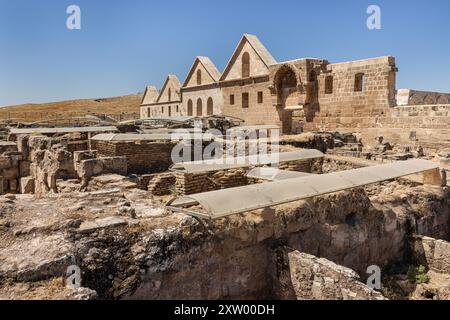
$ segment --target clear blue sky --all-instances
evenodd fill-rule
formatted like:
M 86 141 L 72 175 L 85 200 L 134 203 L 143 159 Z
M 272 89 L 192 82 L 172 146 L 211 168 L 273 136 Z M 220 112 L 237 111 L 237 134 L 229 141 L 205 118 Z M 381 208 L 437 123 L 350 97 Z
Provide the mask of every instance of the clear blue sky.
M 222 72 L 242 34 L 255 33 L 278 61 L 304 57 L 317 57 L 337 62 L 386 55 L 396 55 L 399 69 L 397 88 L 412 88 L 450 92 L 450 0 L 444 0 L 313 0 L 220 0 L 161 1 L 157 0 L 38 0 L 0 0 L 0 106 L 31 102 L 46 102 L 77 98 L 90 98 L 114 96 L 140 92 L 146 85 L 153 84 L 159 88 L 168 73 L 174 73 L 183 81 L 196 55 L 208 55 Z M 369 4 L 378 4 L 382 11 L 382 30 L 369 31 L 366 26 L 366 10 Z M 69 31 L 66 27 L 66 8 L 73 3 L 81 7 L 82 29 Z

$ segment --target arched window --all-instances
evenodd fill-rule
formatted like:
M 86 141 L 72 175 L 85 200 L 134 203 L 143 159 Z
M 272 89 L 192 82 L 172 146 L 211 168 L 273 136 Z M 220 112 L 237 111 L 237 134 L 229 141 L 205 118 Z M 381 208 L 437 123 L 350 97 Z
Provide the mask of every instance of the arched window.
M 202 81 L 202 73 L 200 69 L 198 69 L 197 72 L 197 85 L 201 85 Z
M 242 78 L 245 78 L 250 77 L 250 56 L 248 52 L 245 52 L 242 57 Z
M 364 86 L 365 78 L 363 73 L 359 73 L 355 75 L 354 91 L 357 92 L 363 92 L 364 90 Z
M 169 87 L 168 94 L 168 100 L 170 103 L 171 99 L 171 90 Z
M 213 100 L 210 96 L 207 101 L 207 115 L 213 115 Z
M 198 97 L 197 104 L 197 111 L 196 115 L 198 116 L 202 116 L 202 100 L 199 98 Z
M 193 103 L 191 99 L 189 99 L 188 102 L 187 112 L 188 116 L 193 116 Z
M 169 117 L 173 114 L 172 113 L 171 110 L 172 112 L 172 108 L 170 105 L 168 108 L 168 115 Z
M 325 94 L 332 94 L 333 92 L 333 76 L 326 76 L 325 81 Z

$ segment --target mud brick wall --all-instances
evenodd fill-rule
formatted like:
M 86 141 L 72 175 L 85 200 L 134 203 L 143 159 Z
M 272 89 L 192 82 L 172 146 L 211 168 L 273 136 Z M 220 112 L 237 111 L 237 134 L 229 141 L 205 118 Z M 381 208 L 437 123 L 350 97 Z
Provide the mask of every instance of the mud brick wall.
M 132 142 L 102 141 L 96 141 L 94 146 L 98 152 L 99 157 L 110 157 L 125 156 L 128 161 L 128 173 L 140 174 L 162 172 L 167 170 L 173 163 L 171 157 L 171 153 L 175 143 L 169 141 L 159 142 L 152 142 L 136 141 Z

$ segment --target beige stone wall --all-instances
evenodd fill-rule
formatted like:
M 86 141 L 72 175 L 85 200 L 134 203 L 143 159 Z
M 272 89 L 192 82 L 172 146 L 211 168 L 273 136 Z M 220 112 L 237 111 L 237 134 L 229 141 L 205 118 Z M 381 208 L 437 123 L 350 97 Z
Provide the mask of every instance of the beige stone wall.
M 234 63 L 226 76 L 223 80 L 227 81 L 228 80 L 234 80 L 242 78 L 242 57 L 245 52 L 248 52 L 250 59 L 250 77 L 255 77 L 265 75 L 269 72 L 267 67 L 255 51 L 248 42 L 245 42 Z
M 272 105 L 271 93 L 268 88 L 269 82 L 263 78 L 258 80 L 260 82 L 246 81 L 227 86 L 223 85 L 222 88 L 224 105 L 223 108 L 223 114 L 226 115 L 241 118 L 245 120 L 245 125 L 251 125 L 266 124 L 281 125 L 281 119 L 277 108 Z M 243 108 L 242 93 L 249 93 L 249 104 L 248 108 Z M 263 92 L 263 103 L 258 103 L 257 98 L 257 92 Z M 234 104 L 230 104 L 230 96 L 234 94 Z
M 307 123 L 304 127 L 308 130 L 332 130 L 338 127 L 359 127 L 364 128 L 374 124 L 375 117 L 384 115 L 389 112 L 389 109 L 395 105 L 395 75 L 396 73 L 394 57 L 383 57 L 371 59 L 363 60 L 328 65 L 329 72 L 323 74 L 318 77 L 319 85 L 319 100 L 320 108 L 315 114 L 312 122 Z M 360 73 L 364 73 L 364 87 L 362 92 L 355 92 L 355 76 Z M 326 76 L 333 76 L 333 91 L 330 95 L 325 93 L 325 82 Z
M 169 103 L 161 103 L 150 106 L 141 107 L 141 120 L 142 118 L 153 117 L 158 117 L 165 116 L 163 117 L 184 115 L 182 111 L 182 102 L 180 101 L 173 101 Z
M 185 83 L 184 87 L 188 88 L 189 87 L 193 87 L 198 86 L 197 81 L 197 73 L 199 69 L 201 72 L 201 84 L 199 85 L 205 85 L 215 83 L 215 81 L 209 74 L 205 67 L 200 63 L 196 63 L 196 65 L 191 77 L 189 78 L 187 83 Z
M 210 97 L 213 102 L 213 115 L 221 115 L 223 111 L 222 109 L 223 103 L 223 94 L 219 87 L 212 85 L 214 86 L 199 87 L 189 90 L 183 90 L 182 97 L 183 95 L 183 101 L 181 111 L 181 115 L 188 115 L 188 108 L 189 100 L 193 101 L 192 102 L 193 110 L 193 115 L 197 117 L 197 100 L 201 98 L 202 104 L 202 114 L 203 116 L 207 115 L 207 102 Z

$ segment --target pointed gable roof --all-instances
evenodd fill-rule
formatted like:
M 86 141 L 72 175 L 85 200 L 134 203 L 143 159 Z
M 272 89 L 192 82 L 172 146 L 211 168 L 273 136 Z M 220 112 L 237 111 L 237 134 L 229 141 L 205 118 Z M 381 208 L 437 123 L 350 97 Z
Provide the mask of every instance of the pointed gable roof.
M 203 56 L 197 56 L 183 84 L 183 87 L 187 86 L 188 83 L 193 75 L 194 72 L 196 68 L 199 63 L 203 66 L 215 83 L 216 82 L 220 80 L 221 74 L 209 57 Z
M 267 68 L 271 65 L 276 64 L 277 62 L 270 53 L 261 42 L 256 35 L 244 34 L 241 39 L 233 54 L 226 67 L 220 79 L 221 80 L 225 79 L 235 60 L 238 56 L 245 42 L 248 42 L 253 49 L 254 49 L 256 53 L 264 64 L 265 64 Z
M 141 103 L 141 105 L 146 105 L 154 103 L 157 99 L 159 95 L 159 93 L 156 88 L 157 87 L 151 86 L 147 86 L 144 93 Z
M 159 93 L 158 97 L 156 102 L 160 102 L 160 100 L 163 94 L 164 93 L 169 82 L 172 82 L 177 90 L 176 90 L 175 94 L 178 95 L 178 98 L 181 99 L 180 94 L 181 83 L 180 82 L 176 75 L 169 74 L 167 77 L 161 90 Z

